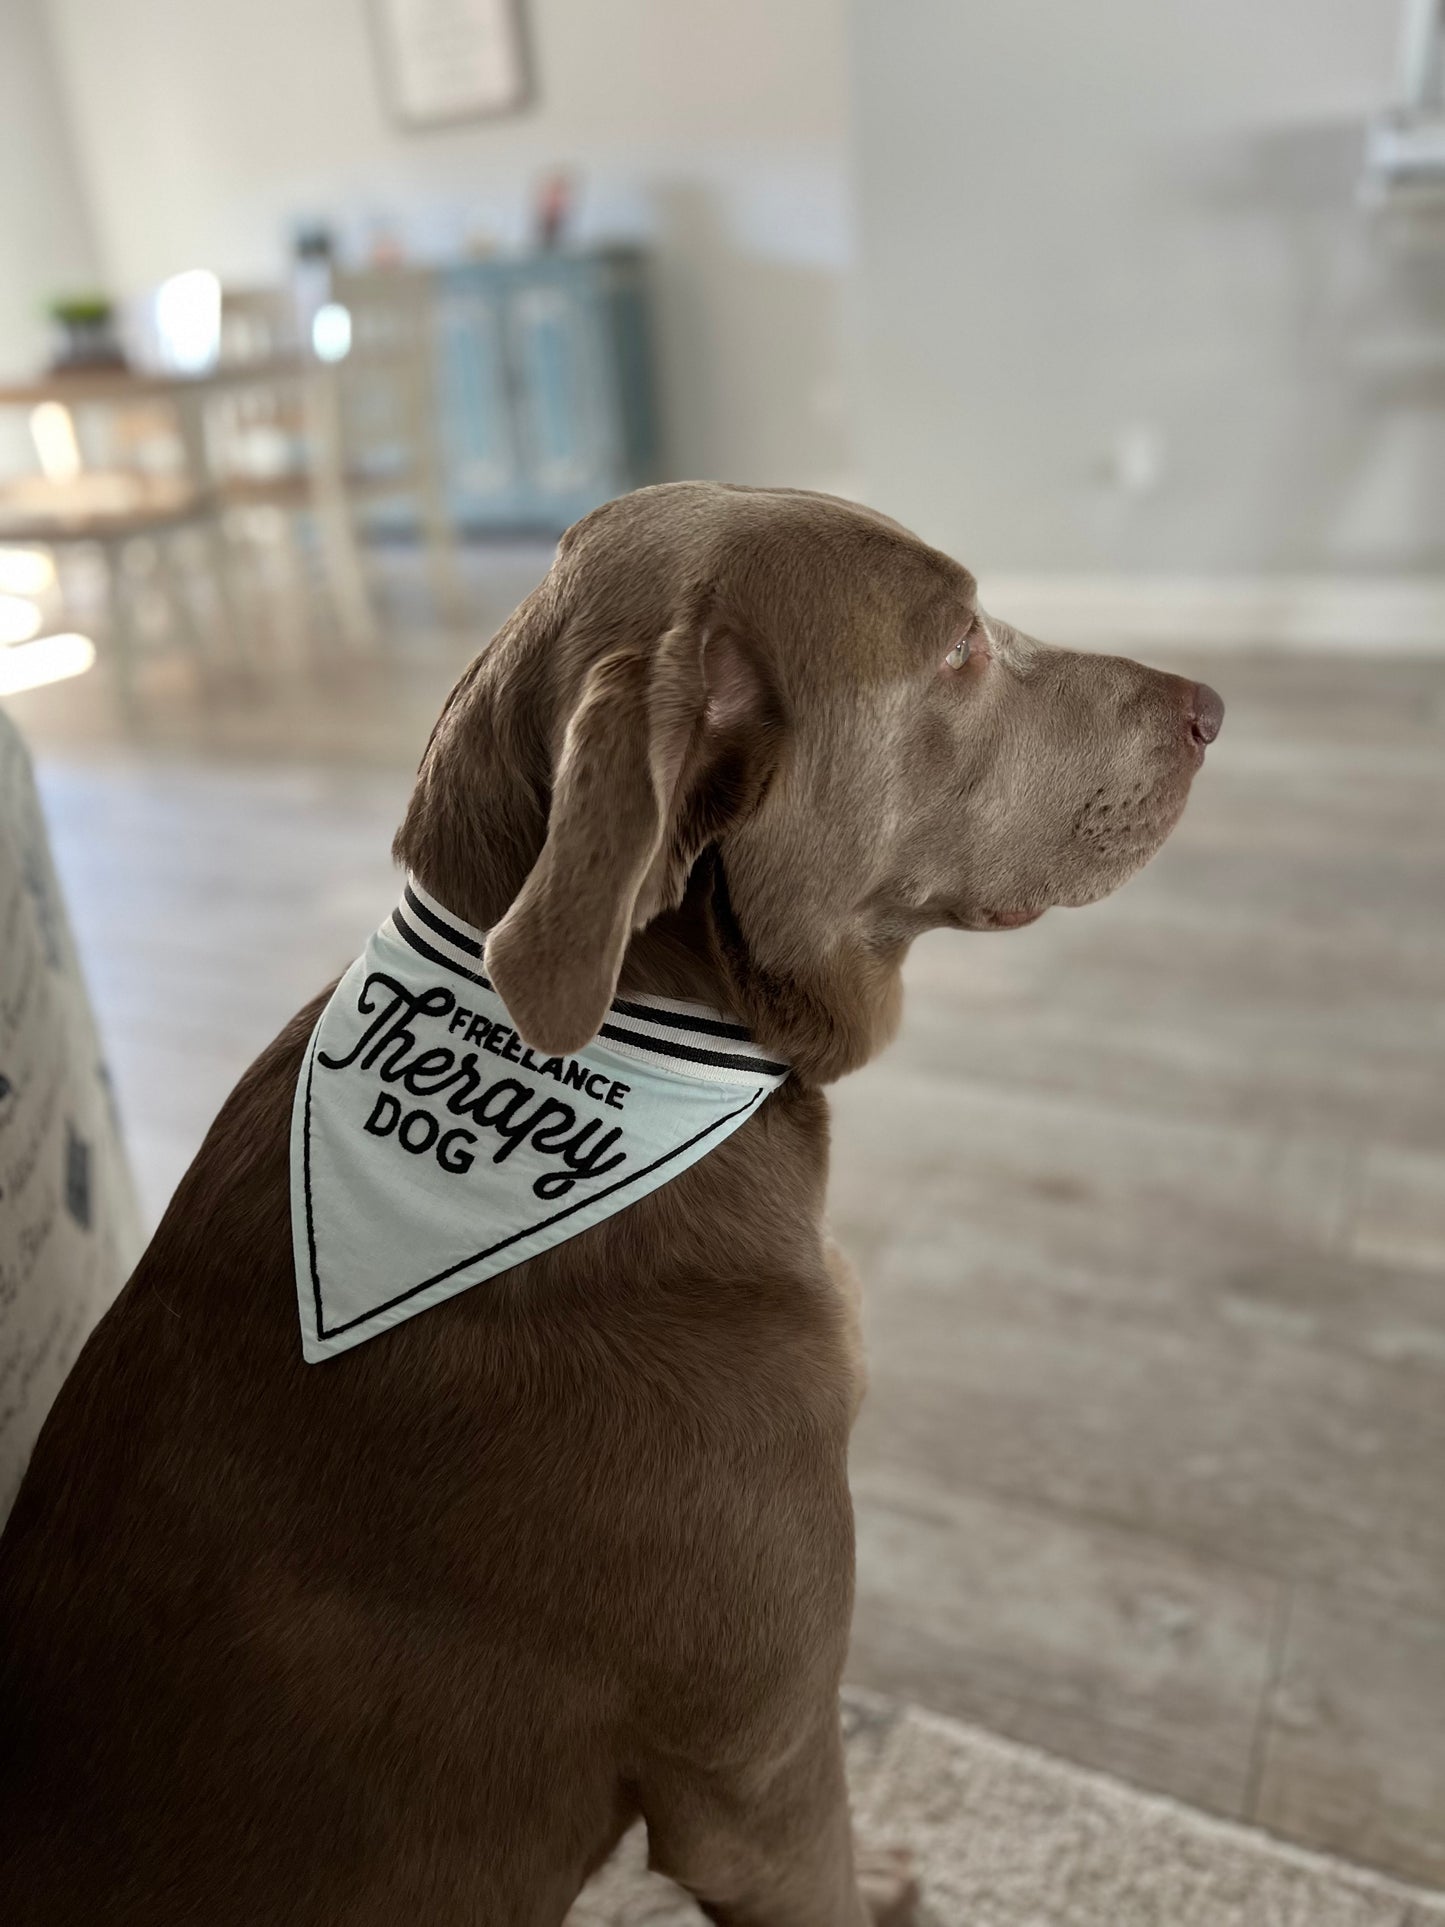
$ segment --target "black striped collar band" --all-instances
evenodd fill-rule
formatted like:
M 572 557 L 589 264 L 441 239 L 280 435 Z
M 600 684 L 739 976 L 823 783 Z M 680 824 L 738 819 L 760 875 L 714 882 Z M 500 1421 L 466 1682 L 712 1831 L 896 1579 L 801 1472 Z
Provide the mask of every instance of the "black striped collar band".
M 760 1077 L 780 1081 L 788 1075 L 789 1066 L 762 1053 L 745 1029 L 704 1004 L 650 995 L 646 1000 L 615 998 L 597 1035 L 619 1055 L 713 1082 L 756 1082 Z M 401 901 L 387 921 L 397 937 L 422 958 L 496 995 L 484 971 L 485 933 L 454 916 L 412 877 L 408 877 Z

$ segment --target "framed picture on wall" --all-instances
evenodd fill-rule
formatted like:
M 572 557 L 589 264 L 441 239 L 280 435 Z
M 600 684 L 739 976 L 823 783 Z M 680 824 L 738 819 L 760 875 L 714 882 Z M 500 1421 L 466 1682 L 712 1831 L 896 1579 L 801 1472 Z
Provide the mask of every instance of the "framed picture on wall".
M 520 0 L 370 0 L 383 92 L 396 119 L 405 127 L 420 128 L 515 112 L 529 101 L 530 88 Z

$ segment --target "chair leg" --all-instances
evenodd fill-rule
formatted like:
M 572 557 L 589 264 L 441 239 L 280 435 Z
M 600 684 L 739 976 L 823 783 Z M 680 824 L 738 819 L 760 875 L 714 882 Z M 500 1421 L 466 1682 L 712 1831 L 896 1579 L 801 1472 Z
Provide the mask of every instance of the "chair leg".
M 208 693 L 214 686 L 214 661 L 206 642 L 203 625 L 197 621 L 188 583 L 184 582 L 175 554 L 175 536 L 162 536 L 158 543 L 159 570 L 162 589 L 165 599 L 167 620 L 192 659 L 200 687 Z
M 214 509 L 198 524 L 207 559 L 209 577 L 215 592 L 219 628 L 223 633 L 220 653 L 231 666 L 243 672 L 256 667 L 254 636 L 248 625 L 235 575 L 236 556 L 219 511 Z M 214 482 L 206 433 L 204 389 L 198 383 L 194 389 L 178 391 L 175 414 L 186 459 L 188 479 L 198 496 L 209 500 Z
M 343 638 L 358 653 L 373 653 L 379 645 L 380 637 L 361 558 L 359 545 L 348 505 L 343 498 L 316 501 L 316 519 L 328 581 Z M 330 494 L 322 485 L 317 490 L 318 497 Z
M 465 615 L 465 595 L 459 566 L 456 537 L 447 505 L 442 479 L 428 437 L 422 436 L 416 494 L 422 536 L 426 550 L 430 590 L 437 619 L 445 626 L 459 626 Z
M 254 673 L 257 665 L 256 639 L 245 609 L 245 598 L 238 582 L 236 548 L 219 519 L 209 519 L 200 526 L 207 560 L 209 577 L 214 588 L 223 655 L 234 670 L 242 674 Z
M 277 617 L 287 673 L 299 676 L 314 668 L 325 652 L 317 646 L 317 608 L 309 577 L 307 553 L 295 515 L 287 513 L 279 515 L 277 533 L 269 553 L 275 574 Z
M 356 527 L 345 483 L 340 391 L 334 369 L 317 369 L 306 385 L 306 408 L 312 454 L 311 503 L 322 548 L 331 592 L 344 638 L 358 652 L 373 653 L 381 640 L 363 566 Z
M 142 709 L 137 682 L 139 635 L 134 616 L 134 600 L 126 574 L 124 545 L 106 542 L 101 544 L 104 577 L 107 632 L 114 666 L 117 695 L 122 714 L 130 721 L 138 720 Z

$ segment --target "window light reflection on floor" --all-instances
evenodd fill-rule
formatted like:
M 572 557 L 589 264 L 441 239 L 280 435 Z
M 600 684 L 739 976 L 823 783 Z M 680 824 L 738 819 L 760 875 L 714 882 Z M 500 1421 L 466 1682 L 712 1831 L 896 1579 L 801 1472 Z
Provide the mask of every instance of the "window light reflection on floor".
M 73 632 L 61 632 L 0 648 L 0 698 L 83 674 L 93 666 L 96 655 L 94 644 L 87 636 Z
M 52 586 L 56 579 L 55 565 L 49 553 L 42 549 L 0 548 L 0 593 L 23 597 L 31 597 L 42 594 Z
M 35 602 L 24 596 L 0 593 L 0 646 L 28 642 L 38 634 L 43 620 L 41 609 Z

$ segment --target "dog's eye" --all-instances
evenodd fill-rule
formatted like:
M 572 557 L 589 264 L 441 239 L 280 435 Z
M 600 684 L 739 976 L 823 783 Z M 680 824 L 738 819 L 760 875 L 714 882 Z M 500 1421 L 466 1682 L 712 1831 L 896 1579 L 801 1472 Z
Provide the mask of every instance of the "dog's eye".
M 976 612 L 971 618 L 963 635 L 955 641 L 943 659 L 943 667 L 955 671 L 960 670 L 972 662 L 985 663 L 992 657 L 992 639 L 983 618 Z

